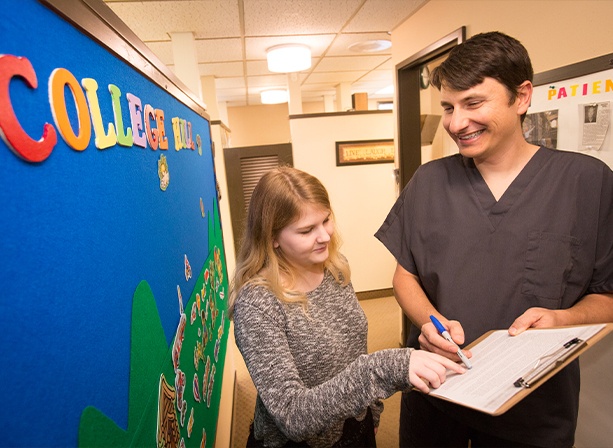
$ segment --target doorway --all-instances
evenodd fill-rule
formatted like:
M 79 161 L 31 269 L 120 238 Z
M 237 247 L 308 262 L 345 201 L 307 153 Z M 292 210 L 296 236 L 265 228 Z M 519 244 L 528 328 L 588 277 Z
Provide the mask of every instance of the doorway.
M 235 255 L 238 254 L 246 222 L 247 210 L 253 190 L 261 177 L 269 170 L 282 165 L 293 166 L 292 143 L 278 144 L 258 146 L 228 148 L 224 150 L 230 212 L 234 237 Z
M 403 189 L 422 162 L 422 130 L 425 142 L 431 144 L 431 132 L 433 127 L 436 132 L 436 127 L 433 122 L 437 120 L 427 116 L 437 114 L 430 114 L 430 105 L 422 105 L 422 90 L 433 88 L 429 86 L 429 72 L 432 67 L 442 62 L 451 49 L 465 40 L 466 36 L 466 27 L 461 27 L 402 62 L 396 66 L 396 72 L 398 92 L 397 102 L 398 120 L 399 192 Z

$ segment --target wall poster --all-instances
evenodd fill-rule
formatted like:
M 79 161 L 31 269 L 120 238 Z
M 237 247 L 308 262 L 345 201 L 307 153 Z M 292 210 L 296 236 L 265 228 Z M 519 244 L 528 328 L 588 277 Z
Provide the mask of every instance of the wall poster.
M 613 70 L 612 66 L 613 54 L 611 54 L 540 74 L 535 76 L 535 86 L 532 98 L 532 103 L 523 125 L 524 135 L 529 142 L 560 149 L 581 152 L 599 158 L 613 168 L 613 149 L 611 104 L 613 100 Z
M 0 308 L 0 382 L 4 385 L 0 419 L 2 426 L 0 446 L 90 446 L 209 447 L 214 445 L 228 330 L 226 303 L 228 280 L 220 223 L 209 119 L 203 106 L 172 75 L 143 52 L 144 44 L 120 37 L 129 35 L 113 13 L 100 0 L 22 0 L 4 6 L 0 29 L 0 157 L 3 174 L 0 183 L 0 253 L 2 257 Z

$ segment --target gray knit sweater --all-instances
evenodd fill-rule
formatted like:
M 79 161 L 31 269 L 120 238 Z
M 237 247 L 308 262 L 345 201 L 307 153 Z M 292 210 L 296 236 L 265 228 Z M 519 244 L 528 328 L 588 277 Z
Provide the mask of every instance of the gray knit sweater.
M 397 391 L 410 389 L 408 377 L 410 349 L 389 349 L 367 354 L 367 321 L 351 285 L 342 288 L 327 271 L 322 282 L 314 291 L 307 294 L 308 310 L 306 316 L 300 305 L 283 304 L 267 288 L 260 286 L 247 286 L 241 290 L 235 302 L 234 315 L 235 338 L 258 393 L 254 419 L 254 432 L 256 439 L 263 440 L 267 447 L 282 447 L 288 440 L 305 441 L 312 447 L 330 447 L 341 437 L 344 421 L 350 417 L 363 418 L 367 407 L 371 407 L 376 425 L 383 406 L 379 400 L 389 397 Z

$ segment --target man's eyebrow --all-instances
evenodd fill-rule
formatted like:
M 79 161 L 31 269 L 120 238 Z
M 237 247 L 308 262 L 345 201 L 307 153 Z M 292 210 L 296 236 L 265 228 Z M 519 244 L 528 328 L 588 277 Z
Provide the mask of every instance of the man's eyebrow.
M 476 99 L 480 100 L 481 99 L 483 98 L 483 95 L 474 93 L 475 94 L 470 94 L 465 97 L 460 98 L 458 101 L 460 103 L 464 103 L 472 101 Z M 453 104 L 449 102 L 444 100 L 440 100 L 442 101 L 440 102 L 441 106 L 449 106 Z

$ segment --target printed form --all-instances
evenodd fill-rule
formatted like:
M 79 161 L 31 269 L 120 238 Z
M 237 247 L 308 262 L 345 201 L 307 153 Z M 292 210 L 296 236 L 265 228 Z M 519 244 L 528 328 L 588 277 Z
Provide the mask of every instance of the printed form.
M 429 395 L 440 397 L 459 404 L 494 415 L 498 409 L 524 388 L 513 385 L 517 380 L 531 371 L 540 359 L 558 350 L 571 340 L 577 338 L 588 340 L 607 325 L 603 324 L 549 329 L 531 329 L 517 336 L 510 336 L 507 330 L 500 330 L 493 332 L 479 343 L 471 348 L 473 368 L 460 375 L 453 373 L 449 374 L 445 383 L 437 389 L 432 389 Z

